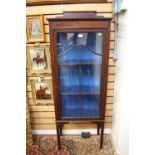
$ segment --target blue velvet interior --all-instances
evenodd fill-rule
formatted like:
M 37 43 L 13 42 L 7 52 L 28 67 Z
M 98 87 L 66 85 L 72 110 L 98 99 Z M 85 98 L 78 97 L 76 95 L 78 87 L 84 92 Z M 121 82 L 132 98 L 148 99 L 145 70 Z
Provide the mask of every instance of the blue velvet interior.
M 79 96 L 77 95 L 72 95 L 74 96 L 70 95 L 63 95 L 61 96 L 62 112 L 62 117 L 80 117 L 80 107 Z
M 101 54 L 101 50 L 98 50 L 97 42 L 95 41 L 96 35 L 96 33 L 88 33 L 86 38 L 88 39 L 86 40 L 78 40 L 78 33 L 74 33 L 74 35 L 69 35 L 71 36 L 67 41 L 67 33 L 59 33 L 58 38 L 58 44 L 59 42 L 58 51 L 59 76 L 60 85 L 61 103 L 62 106 L 61 111 L 61 116 L 64 117 L 98 117 L 99 115 L 99 104 L 100 88 L 101 68 L 102 58 Z M 90 49 L 90 48 L 96 52 L 98 53 L 93 53 Z M 78 44 L 81 43 L 81 45 Z

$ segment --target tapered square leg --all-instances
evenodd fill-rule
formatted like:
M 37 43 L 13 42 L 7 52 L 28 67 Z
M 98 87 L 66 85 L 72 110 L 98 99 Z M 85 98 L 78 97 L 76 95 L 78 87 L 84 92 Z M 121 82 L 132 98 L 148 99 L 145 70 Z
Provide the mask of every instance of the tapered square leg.
M 61 150 L 61 146 L 60 137 L 60 128 L 58 123 L 56 123 L 57 135 L 58 146 L 58 150 Z
M 62 136 L 62 132 L 63 124 L 60 124 L 60 128 L 59 126 L 60 132 L 61 137 Z
M 104 129 L 104 124 L 101 124 L 101 129 L 100 142 L 100 149 L 104 148 L 103 147 L 103 141 Z
M 97 124 L 97 135 L 101 134 L 100 133 L 100 126 L 101 125 Z

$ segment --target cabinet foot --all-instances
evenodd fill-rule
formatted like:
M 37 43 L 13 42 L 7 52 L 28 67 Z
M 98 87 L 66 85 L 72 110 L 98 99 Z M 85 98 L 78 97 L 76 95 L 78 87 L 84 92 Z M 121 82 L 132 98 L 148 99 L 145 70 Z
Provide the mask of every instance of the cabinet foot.
M 59 124 L 56 124 L 57 132 L 57 136 L 58 146 L 58 150 L 61 150 L 61 146 L 60 137 L 60 132 L 59 128 L 60 130 Z
M 104 148 L 103 147 L 103 140 L 104 128 L 104 124 L 101 124 L 101 129 L 100 142 L 100 149 Z

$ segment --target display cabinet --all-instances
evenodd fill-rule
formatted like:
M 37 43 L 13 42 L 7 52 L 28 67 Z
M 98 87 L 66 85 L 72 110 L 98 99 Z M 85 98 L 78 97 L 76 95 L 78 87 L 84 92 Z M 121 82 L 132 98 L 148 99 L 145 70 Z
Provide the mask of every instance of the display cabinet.
M 55 108 L 56 118 L 56 122 L 58 145 L 58 149 L 61 149 L 60 138 L 62 131 L 63 125 L 67 123 L 95 123 L 97 126 L 97 134 L 100 134 L 100 147 L 101 149 L 103 144 L 104 124 L 105 111 L 106 99 L 107 81 L 108 67 L 108 59 L 110 32 L 110 28 L 111 18 L 107 18 L 96 16 L 96 12 L 64 12 L 64 16 L 52 19 L 48 19 L 49 23 L 50 34 L 51 54 L 53 86 Z

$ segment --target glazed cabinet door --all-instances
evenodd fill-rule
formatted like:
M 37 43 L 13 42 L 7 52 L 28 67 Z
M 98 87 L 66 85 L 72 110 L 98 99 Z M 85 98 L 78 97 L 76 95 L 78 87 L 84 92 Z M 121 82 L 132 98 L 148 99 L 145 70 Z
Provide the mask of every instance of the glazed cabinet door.
M 85 30 L 78 31 L 60 32 L 58 31 L 56 34 L 56 38 L 57 48 L 56 46 L 57 51 L 56 51 L 58 66 L 58 76 L 60 103 L 60 115 L 61 119 L 74 118 L 82 119 L 83 118 L 99 118 L 100 116 L 101 92 L 102 92 L 101 87 L 102 67 L 104 39 L 104 31 L 93 31 L 89 30 L 89 32 Z

